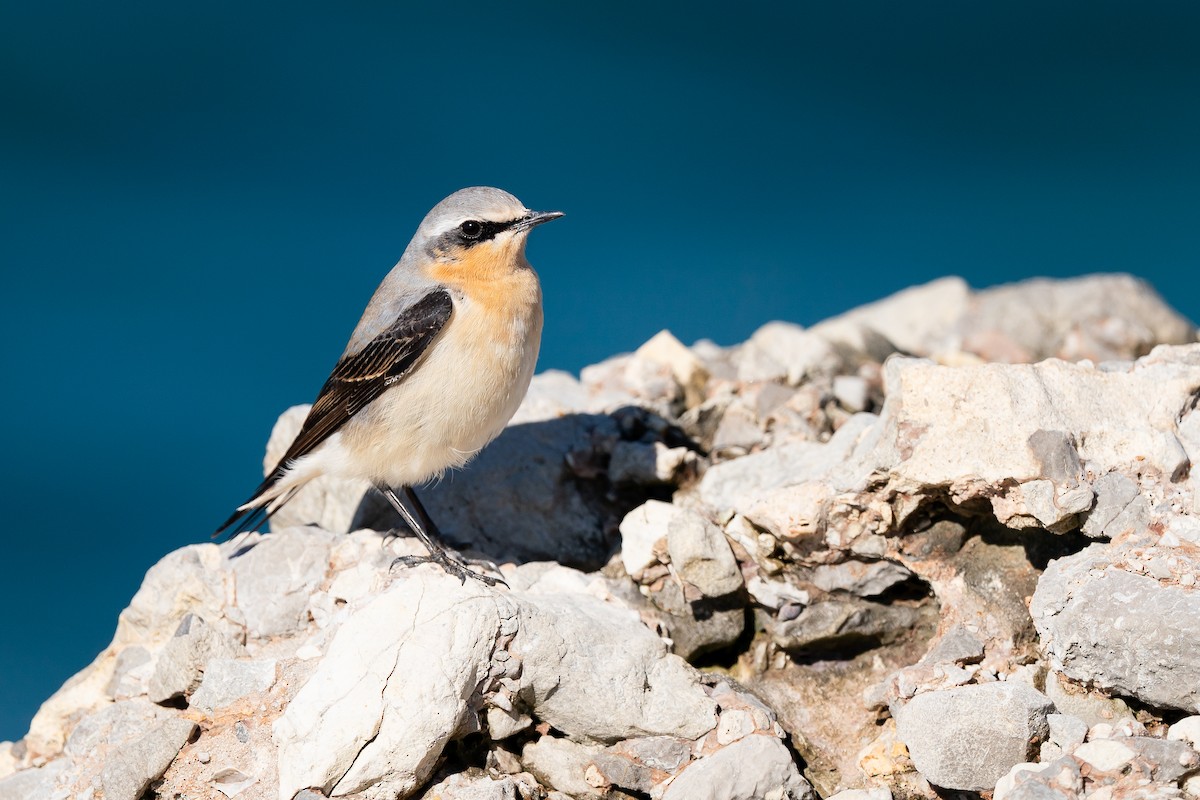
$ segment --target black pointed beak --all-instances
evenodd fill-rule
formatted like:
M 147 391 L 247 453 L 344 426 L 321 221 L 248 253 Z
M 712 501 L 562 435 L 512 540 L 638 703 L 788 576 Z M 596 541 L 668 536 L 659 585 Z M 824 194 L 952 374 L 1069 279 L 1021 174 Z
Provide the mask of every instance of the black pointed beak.
M 544 223 L 564 216 L 564 213 L 559 211 L 553 211 L 549 212 L 531 212 L 523 218 L 514 226 L 517 231 L 526 231 Z

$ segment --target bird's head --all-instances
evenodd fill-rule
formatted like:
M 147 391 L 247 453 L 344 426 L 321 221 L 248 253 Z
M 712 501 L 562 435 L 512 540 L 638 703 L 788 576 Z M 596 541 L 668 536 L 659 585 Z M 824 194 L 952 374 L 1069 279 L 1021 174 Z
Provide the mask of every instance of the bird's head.
M 417 232 L 417 240 L 427 261 L 429 273 L 443 278 L 451 272 L 468 272 L 483 278 L 483 273 L 504 272 L 529 266 L 524 258 L 524 248 L 528 232 L 538 225 L 562 216 L 562 212 L 535 212 L 528 209 L 514 196 L 502 190 L 490 187 L 473 187 L 458 191 L 443 200 L 428 213 Z

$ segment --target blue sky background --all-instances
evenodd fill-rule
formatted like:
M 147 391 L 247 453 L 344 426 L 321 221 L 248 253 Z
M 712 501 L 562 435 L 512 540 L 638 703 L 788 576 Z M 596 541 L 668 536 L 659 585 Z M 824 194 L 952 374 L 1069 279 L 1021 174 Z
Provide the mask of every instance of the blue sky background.
M 540 367 L 576 370 L 669 328 L 682 338 L 737 343 L 770 318 L 810 323 L 917 282 L 959 273 L 976 285 L 1114 269 L 1144 276 L 1192 320 L 1200 317 L 1200 5 L 1190 2 L 669 4 L 528 2 L 499 4 L 50 2 L 0 7 L 0 336 L 4 353 L 0 416 L 8 423 L 0 479 L 3 578 L 0 592 L 0 739 L 20 738 L 38 704 L 106 645 L 144 570 L 169 550 L 203 540 L 258 481 L 263 443 L 278 412 L 314 397 L 363 307 L 431 204 L 462 185 L 489 184 L 509 189 L 531 207 L 569 213 L 533 236 L 529 255 L 543 278 L 548 317 Z

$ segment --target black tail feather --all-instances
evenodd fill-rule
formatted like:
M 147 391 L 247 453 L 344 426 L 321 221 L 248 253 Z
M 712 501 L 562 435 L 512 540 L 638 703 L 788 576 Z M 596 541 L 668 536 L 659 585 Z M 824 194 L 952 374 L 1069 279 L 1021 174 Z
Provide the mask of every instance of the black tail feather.
M 271 511 L 261 507 L 234 511 L 228 519 L 214 531 L 211 538 L 215 540 L 219 539 L 223 541 L 247 532 L 260 530 L 275 512 L 290 500 L 295 494 L 295 488 Z M 259 497 L 279 480 L 286 472 L 282 469 L 278 469 L 261 483 L 247 502 L 251 502 Z

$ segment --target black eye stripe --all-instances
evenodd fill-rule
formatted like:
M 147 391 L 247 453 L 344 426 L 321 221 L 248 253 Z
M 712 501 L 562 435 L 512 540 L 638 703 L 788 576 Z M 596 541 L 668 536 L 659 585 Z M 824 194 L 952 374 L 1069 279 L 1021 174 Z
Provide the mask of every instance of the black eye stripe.
M 516 225 L 524 218 L 519 218 L 508 221 L 500 222 L 481 220 L 468 220 L 459 225 L 456 231 L 462 241 L 468 245 L 493 239 L 498 234 Z M 473 225 L 469 231 L 467 229 L 469 222 L 479 226 L 481 232 L 477 235 L 468 235 L 468 232 L 474 234 Z

